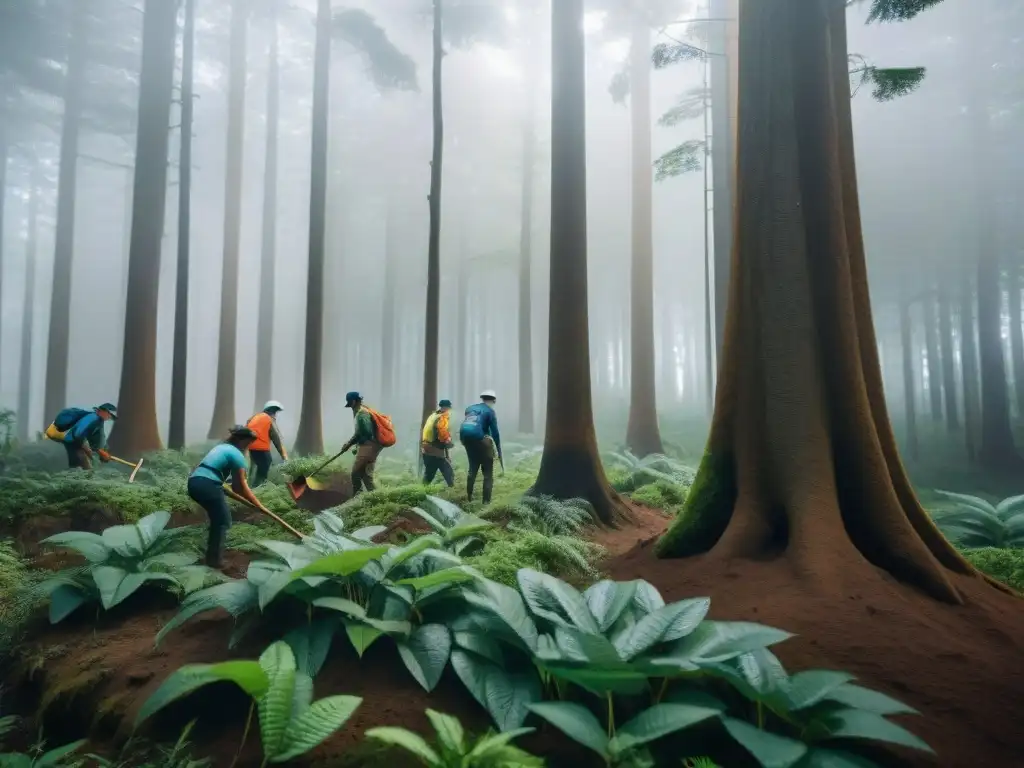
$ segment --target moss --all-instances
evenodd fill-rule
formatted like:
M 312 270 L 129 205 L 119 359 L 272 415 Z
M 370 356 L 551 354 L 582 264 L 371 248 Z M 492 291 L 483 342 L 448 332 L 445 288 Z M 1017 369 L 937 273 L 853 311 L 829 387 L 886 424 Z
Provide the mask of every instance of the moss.
M 570 581 L 591 581 L 597 578 L 598 574 L 595 564 L 605 552 L 600 546 L 575 537 L 546 535 L 535 531 L 510 533 L 498 530 L 487 535 L 484 551 L 478 556 L 468 558 L 466 562 L 480 570 L 487 578 L 509 585 L 516 585 L 515 574 L 521 568 L 529 568 L 548 573 Z
M 981 571 L 991 577 L 1020 592 L 1024 592 L 1024 549 L 1007 549 L 988 547 L 987 548 L 969 549 L 962 552 L 965 558 Z
M 39 600 L 32 589 L 40 580 L 40 574 L 29 570 L 27 563 L 18 555 L 10 541 L 0 539 L 0 655 L 5 654 L 19 639 Z
M 657 544 L 656 555 L 661 558 L 686 557 L 708 551 L 722 535 L 731 517 L 736 498 L 735 464 L 732 456 L 724 453 L 716 455 L 706 452 L 703 457 L 695 480 L 682 510 L 673 523 Z
M 55 704 L 59 702 L 68 703 L 78 696 L 96 689 L 112 676 L 112 669 L 93 664 L 88 664 L 75 675 L 50 681 L 48 680 L 39 702 L 37 713 L 37 717 L 41 717 Z
M 632 501 L 652 508 L 664 510 L 674 513 L 678 512 L 685 502 L 688 494 L 685 486 L 660 480 L 654 483 L 645 485 L 629 494 Z

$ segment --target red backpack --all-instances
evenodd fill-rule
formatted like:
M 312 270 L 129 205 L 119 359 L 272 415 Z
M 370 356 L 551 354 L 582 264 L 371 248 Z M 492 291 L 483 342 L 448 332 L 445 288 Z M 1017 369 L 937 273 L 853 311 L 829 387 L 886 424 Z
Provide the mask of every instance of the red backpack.
M 392 421 L 390 417 L 373 410 L 364 406 L 370 415 L 375 427 L 376 437 L 377 442 L 383 447 L 390 447 L 395 445 L 397 440 Z

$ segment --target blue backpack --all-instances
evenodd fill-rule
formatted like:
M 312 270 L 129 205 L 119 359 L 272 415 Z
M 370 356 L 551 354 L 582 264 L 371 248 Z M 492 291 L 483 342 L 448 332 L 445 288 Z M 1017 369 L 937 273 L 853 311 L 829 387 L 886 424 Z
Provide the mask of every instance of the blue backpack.
M 463 422 L 460 427 L 460 439 L 481 440 L 484 438 L 484 432 L 480 420 L 480 413 L 476 410 L 472 408 L 466 410 Z
M 59 431 L 64 432 L 68 431 L 83 418 L 91 413 L 91 411 L 79 408 L 66 408 L 59 412 L 54 420 L 54 425 Z

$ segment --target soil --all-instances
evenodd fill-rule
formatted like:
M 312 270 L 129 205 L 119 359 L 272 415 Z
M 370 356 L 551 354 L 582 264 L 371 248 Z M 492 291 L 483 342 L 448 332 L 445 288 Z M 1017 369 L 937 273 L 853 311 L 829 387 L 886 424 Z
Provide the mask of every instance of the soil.
M 663 511 L 625 500 L 632 523 L 615 528 L 601 528 L 588 531 L 587 539 L 604 547 L 610 557 L 624 554 L 642 542 L 658 537 L 666 530 L 672 519 Z
M 654 555 L 653 538 L 604 563 L 603 569 L 613 580 L 645 579 L 658 587 L 667 601 L 697 596 L 712 597 L 711 619 L 753 621 L 781 628 L 797 635 L 773 649 L 790 671 L 814 668 L 839 670 L 854 674 L 863 685 L 880 690 L 918 709 L 922 716 L 901 718 L 899 722 L 925 740 L 939 754 L 937 758 L 906 752 L 901 765 L 949 768 L 1011 767 L 1024 765 L 1024 729 L 1019 728 L 1024 696 L 1024 602 L 968 577 L 952 576 L 966 601 L 962 607 L 939 603 L 862 562 L 849 564 L 846 593 L 828 592 L 818 580 L 799 576 L 784 557 L 764 561 L 726 560 L 709 555 L 681 560 L 658 560 Z

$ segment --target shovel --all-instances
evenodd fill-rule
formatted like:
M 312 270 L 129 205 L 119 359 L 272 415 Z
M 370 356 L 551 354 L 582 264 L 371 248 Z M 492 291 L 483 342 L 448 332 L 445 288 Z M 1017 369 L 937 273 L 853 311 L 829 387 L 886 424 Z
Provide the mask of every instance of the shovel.
M 264 510 L 254 505 L 242 496 L 234 491 L 231 487 L 225 484 L 224 491 L 228 497 L 262 513 L 267 515 L 295 537 L 301 541 L 304 537 L 303 534 L 276 515 L 268 510 Z
M 294 500 L 298 501 L 301 496 L 305 493 L 308 487 L 307 480 L 307 476 L 300 475 L 292 482 L 286 484 Z M 310 473 L 309 478 L 321 471 L 344 454 L 344 451 L 340 451 L 319 466 Z
M 112 455 L 108 458 L 112 461 L 134 468 L 128 480 L 128 483 L 133 483 L 136 476 L 143 463 L 144 459 L 140 458 L 137 464 Z

